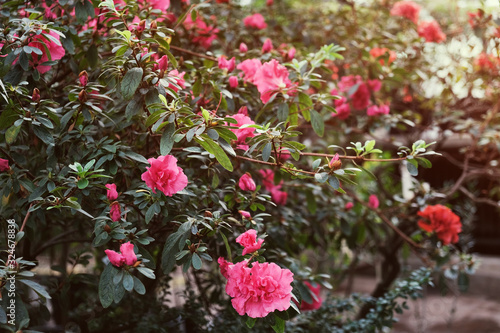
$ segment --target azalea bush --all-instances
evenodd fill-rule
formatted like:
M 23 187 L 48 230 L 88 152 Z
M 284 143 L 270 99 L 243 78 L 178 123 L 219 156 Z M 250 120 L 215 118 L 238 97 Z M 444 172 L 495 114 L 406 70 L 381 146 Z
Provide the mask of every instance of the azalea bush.
M 457 13 L 456 19 L 428 11 L 417 2 L 384 0 L 360 4 L 349 1 L 313 4 L 271 0 L 249 4 L 233 1 L 54 1 L 0 2 L 0 177 L 2 225 L 0 273 L 2 300 L 0 323 L 3 331 L 43 331 L 50 320 L 64 330 L 88 332 L 188 332 L 275 331 L 376 332 L 392 326 L 396 314 L 408 308 L 402 299 L 418 298 L 434 272 L 442 289 L 456 282 L 463 291 L 478 263 L 471 254 L 474 213 L 480 203 L 498 207 L 498 83 L 500 30 L 494 17 L 482 9 Z M 356 268 L 367 264 L 378 269 L 378 283 L 369 297 L 350 293 Z M 449 161 L 460 171 L 456 180 L 432 164 Z M 403 265 L 411 255 L 425 268 L 411 272 Z M 450 153 L 448 143 L 462 139 L 467 143 Z M 474 45 L 475 53 L 461 54 L 459 44 Z M 488 189 L 479 188 L 480 177 L 488 177 Z M 347 285 L 346 298 L 336 294 L 342 284 Z

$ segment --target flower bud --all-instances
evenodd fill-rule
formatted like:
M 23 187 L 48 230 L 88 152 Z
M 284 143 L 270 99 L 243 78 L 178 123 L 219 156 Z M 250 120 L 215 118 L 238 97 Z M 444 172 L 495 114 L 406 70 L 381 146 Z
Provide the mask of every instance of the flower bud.
M 340 158 L 338 154 L 337 152 L 328 163 L 329 168 L 332 170 L 337 170 L 341 168 L 342 164 L 341 160 L 340 162 Z
M 8 171 L 10 169 L 9 162 L 7 159 L 4 159 L 0 158 L 0 171 L 5 172 L 3 171 Z
M 88 99 L 88 98 L 87 94 L 85 90 L 81 90 L 78 96 L 78 98 L 81 103 L 85 103 Z
M 85 70 L 81 72 L 80 72 L 79 76 L 79 80 L 80 84 L 84 87 L 88 84 L 88 74 Z
M 205 211 L 204 214 L 204 216 L 209 218 L 213 217 L 213 214 L 209 211 Z
M 238 85 L 238 78 L 235 76 L 231 76 L 229 79 L 229 84 L 231 88 L 236 88 Z
M 157 21 L 155 20 L 153 20 L 150 25 L 150 30 L 152 34 L 153 36 L 157 30 Z
M 273 50 L 273 47 L 271 39 L 268 38 L 264 43 L 262 49 L 262 54 L 270 52 Z
M 242 53 L 246 53 L 248 50 L 248 48 L 246 44 L 245 43 L 241 43 L 239 47 L 240 52 Z
M 32 96 L 32 101 L 38 103 L 40 100 L 40 92 L 38 88 L 34 88 Z
M 142 33 L 145 29 L 146 22 L 145 20 L 141 20 L 135 30 L 137 35 L 141 35 Z
M 110 226 L 106 224 L 103 229 L 104 229 L 105 232 L 110 233 L 111 231 L 111 227 Z

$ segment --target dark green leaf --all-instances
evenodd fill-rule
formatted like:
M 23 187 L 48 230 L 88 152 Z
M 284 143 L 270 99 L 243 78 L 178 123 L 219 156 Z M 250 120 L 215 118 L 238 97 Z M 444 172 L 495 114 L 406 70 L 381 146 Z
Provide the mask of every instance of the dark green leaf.
M 132 98 L 136 91 L 142 81 L 143 69 L 139 67 L 135 67 L 130 69 L 125 75 L 121 83 L 121 92 L 123 97 L 128 100 Z
M 321 116 L 316 110 L 312 109 L 311 111 L 310 109 L 311 120 L 311 124 L 314 130 L 318 136 L 322 137 L 324 134 L 324 122 Z
M 114 290 L 113 277 L 117 272 L 117 268 L 116 270 L 110 262 L 103 271 L 100 278 L 99 284 L 99 288 L 98 292 L 100 301 L 103 307 L 106 308 L 110 306 L 114 300 Z

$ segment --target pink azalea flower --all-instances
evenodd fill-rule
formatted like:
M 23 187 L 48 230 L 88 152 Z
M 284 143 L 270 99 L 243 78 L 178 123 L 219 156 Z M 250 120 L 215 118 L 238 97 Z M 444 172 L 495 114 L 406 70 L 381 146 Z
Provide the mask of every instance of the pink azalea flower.
M 248 116 L 248 108 L 245 106 L 241 107 L 238 111 L 237 114 L 241 114 L 247 116 Z
M 65 55 L 65 51 L 63 47 L 60 42 L 60 36 L 56 33 L 51 30 L 47 33 L 58 41 L 57 42 L 50 40 L 42 35 L 35 35 L 32 40 L 28 45 L 29 46 L 38 48 L 43 54 L 40 56 L 32 52 L 33 62 L 30 64 L 35 68 L 42 74 L 50 70 L 51 66 L 45 66 L 39 65 L 45 62 L 51 60 L 54 61 L 59 60 Z M 50 54 L 50 59 L 47 50 L 47 48 Z
M 238 87 L 238 78 L 235 76 L 231 76 L 229 79 L 229 84 L 231 88 L 235 88 Z
M 349 211 L 350 210 L 354 207 L 354 204 L 351 202 L 349 202 L 345 204 L 345 210 Z
M 388 105 L 384 105 L 378 106 L 374 105 L 367 108 L 367 115 L 370 116 L 377 116 L 382 115 L 389 114 L 390 110 Z
M 201 18 L 197 17 L 195 22 L 193 22 L 189 14 L 184 22 L 184 25 L 187 29 L 192 31 L 191 39 L 194 43 L 198 44 L 206 49 L 210 47 L 213 41 L 217 38 L 217 34 L 220 30 L 212 26 L 211 26 L 204 22 Z
M 240 213 L 243 218 L 247 219 L 251 219 L 251 214 L 247 211 L 239 210 L 238 212 Z
M 369 207 L 373 209 L 377 209 L 379 206 L 379 201 L 376 195 L 372 194 L 373 195 L 370 195 L 368 203 Z
M 218 260 L 219 265 L 221 274 L 227 279 L 228 277 L 228 270 L 235 265 L 227 261 L 222 257 L 219 257 Z
M 320 308 L 322 304 L 322 300 L 320 296 L 320 293 L 321 287 L 319 283 L 315 283 L 316 287 L 312 287 L 314 286 L 309 282 L 304 280 L 304 283 L 309 290 L 316 296 L 316 299 L 313 298 L 313 302 L 312 303 L 308 303 L 303 300 L 300 306 L 300 310 L 305 311 L 316 310 Z
M 264 29 L 268 26 L 267 25 L 264 18 L 261 14 L 257 13 L 250 16 L 245 17 L 243 21 L 245 27 L 254 28 L 259 30 Z
M 254 228 L 249 230 L 237 237 L 236 242 L 244 247 L 242 254 L 243 256 L 249 253 L 252 253 L 260 249 L 262 244 L 265 241 L 262 239 L 258 239 L 257 241 L 257 232 Z
M 88 83 L 88 74 L 85 70 L 81 72 L 80 72 L 79 76 L 79 80 L 80 84 L 84 87 L 86 87 Z
M 264 43 L 262 49 L 262 54 L 270 52 L 273 50 L 273 47 L 271 39 L 267 38 Z
M 108 249 L 104 251 L 107 254 L 108 258 L 113 265 L 117 267 L 121 267 L 124 263 L 129 266 L 133 266 L 137 261 L 137 257 L 134 251 L 134 245 L 130 242 L 126 242 L 128 243 L 123 243 L 120 247 L 120 253 Z
M 355 93 L 350 96 L 352 100 L 352 104 L 355 109 L 363 109 L 367 107 L 369 105 L 370 101 L 370 92 L 367 85 L 365 83 L 361 83 Z
M 293 277 L 293 273 L 287 269 L 283 269 L 273 263 L 265 263 L 253 262 L 251 268 L 247 266 L 247 261 L 243 261 L 236 264 L 227 265 L 227 279 L 226 292 L 229 296 L 233 297 L 232 304 L 236 311 L 241 315 L 247 314 L 250 318 L 261 318 L 276 310 L 281 311 L 287 310 L 290 306 Z
M 0 170 L 1 172 L 8 171 L 10 169 L 9 165 L 9 161 L 6 159 L 4 159 L 0 158 Z
M 446 35 L 442 31 L 438 22 L 434 21 L 420 21 L 417 29 L 419 36 L 425 38 L 426 42 L 431 42 L 440 43 L 446 40 Z
M 287 201 L 288 194 L 287 192 L 281 191 L 275 188 L 275 189 L 271 191 L 271 197 L 274 203 L 278 205 L 285 205 Z
M 232 72 L 234 70 L 235 66 L 235 57 L 233 57 L 229 60 L 224 56 L 220 56 L 218 59 L 218 67 L 221 69 L 227 69 L 228 72 Z
M 414 22 L 416 24 L 417 24 L 419 16 L 420 9 L 421 9 L 419 5 L 412 1 L 398 1 L 400 2 L 396 2 L 390 12 L 391 16 L 399 16 L 407 18 Z
M 106 184 L 105 186 L 107 189 L 107 199 L 111 201 L 115 201 L 118 197 L 118 193 L 116 189 L 116 185 L 114 184 Z
M 167 196 L 171 196 L 185 188 L 187 186 L 188 182 L 187 176 L 183 173 L 183 169 L 177 166 L 177 159 L 171 155 L 167 155 L 165 156 L 159 156 L 157 159 L 153 158 L 148 159 L 148 161 L 151 165 L 151 167 L 147 167 L 147 171 L 142 174 L 141 179 L 146 182 L 146 185 L 151 188 L 155 194 L 157 188 Z
M 168 57 L 167 55 L 163 55 L 157 62 L 159 63 L 156 65 L 155 64 L 155 69 L 159 69 L 159 70 L 164 72 L 167 71 L 168 67 Z
M 341 92 L 348 92 L 350 88 L 357 84 L 361 84 L 363 82 L 362 78 L 358 75 L 355 76 L 351 75 L 347 75 L 349 76 L 345 76 L 341 77 L 339 84 L 338 82 L 338 87 Z
M 277 60 L 273 59 L 272 60 L 264 64 L 259 68 L 255 74 L 253 82 L 257 87 L 258 90 L 261 94 L 261 100 L 263 103 L 267 103 L 273 94 L 281 90 L 292 87 L 292 82 L 288 79 L 289 73 L 285 66 L 281 65 Z
M 287 60 L 289 60 L 289 61 L 293 59 L 294 59 L 296 53 L 296 49 L 293 47 L 288 51 L 287 56 Z
M 274 182 L 274 171 L 270 169 L 262 169 L 258 171 L 261 174 L 263 187 L 270 192 L 275 189 L 280 189 L 282 184 L 284 184 L 282 180 L 279 185 L 275 185 Z
M 154 9 L 158 9 L 164 11 L 170 7 L 170 0 L 141 0 L 137 2 L 144 8 L 147 7 L 151 7 Z
M 239 49 L 241 53 L 246 53 L 248 50 L 248 48 L 246 44 L 242 42 L 241 44 L 240 42 Z
M 239 179 L 238 185 L 242 191 L 255 191 L 256 187 L 256 185 L 250 174 L 246 173 Z
M 368 80 L 366 83 L 371 91 L 376 92 L 380 90 L 382 85 L 381 81 L 376 79 L 372 79 L 374 80 Z
M 182 87 L 180 88 L 185 88 L 185 82 L 184 78 L 185 72 L 183 72 L 179 73 L 178 70 L 174 69 L 168 73 L 168 77 L 174 80 L 178 86 Z M 172 84 L 169 84 L 169 86 L 167 86 L 176 92 L 180 91 L 178 90 L 180 89 Z
M 244 78 L 243 76 L 244 81 L 252 83 L 254 82 L 254 78 L 257 71 L 262 67 L 262 62 L 258 59 L 248 59 L 244 61 L 237 65 L 237 69 L 241 70 L 244 74 Z
M 245 142 L 246 138 L 255 136 L 254 131 L 255 133 L 255 128 L 248 127 L 246 128 L 229 129 L 237 136 L 236 144 L 245 144 Z M 242 114 L 236 114 L 232 116 L 237 122 L 236 124 L 230 124 L 231 126 L 240 127 L 244 125 L 250 124 L 251 125 L 256 124 L 249 117 Z
M 349 104 L 341 104 L 340 106 L 336 106 L 335 111 L 336 109 L 337 113 L 332 113 L 331 115 L 332 117 L 336 117 L 339 119 L 343 120 L 347 119 L 350 115 L 351 111 Z
M 113 202 L 110 207 L 110 216 L 112 220 L 113 221 L 115 222 L 120 220 L 121 216 L 121 208 L 119 203 L 117 202 Z

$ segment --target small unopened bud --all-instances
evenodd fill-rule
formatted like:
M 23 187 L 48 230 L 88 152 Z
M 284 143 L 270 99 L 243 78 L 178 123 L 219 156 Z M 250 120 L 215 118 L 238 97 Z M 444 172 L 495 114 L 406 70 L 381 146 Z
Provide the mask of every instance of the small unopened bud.
M 137 267 L 141 264 L 141 261 L 136 261 L 132 267 L 136 268 Z
M 88 98 L 87 94 L 85 90 L 81 90 L 78 96 L 79 101 L 82 103 L 86 102 Z
M 213 215 L 210 211 L 205 211 L 204 214 L 205 217 L 207 217 L 211 218 Z
M 79 80 L 80 84 L 84 87 L 88 84 L 88 74 L 85 70 L 81 72 L 80 72 L 79 76 Z
M 110 226 L 106 224 L 103 229 L 104 229 L 105 232 L 110 233 L 111 231 L 111 227 Z
M 333 170 L 337 170 L 341 168 L 342 164 L 342 163 L 338 154 L 339 153 L 335 154 L 329 162 L 328 164 L 329 168 Z
M 156 20 L 153 20 L 150 25 L 150 30 L 153 35 L 154 35 L 154 34 L 157 30 L 157 24 Z
M 168 57 L 167 55 L 163 55 L 158 61 L 158 68 L 160 71 L 160 77 L 163 77 L 165 72 L 168 68 Z
M 138 25 L 136 29 L 136 31 L 139 35 L 142 34 L 142 33 L 145 29 L 146 22 L 145 20 L 141 20 Z
M 38 88 L 34 88 L 32 97 L 32 101 L 38 103 L 40 100 L 40 92 Z

